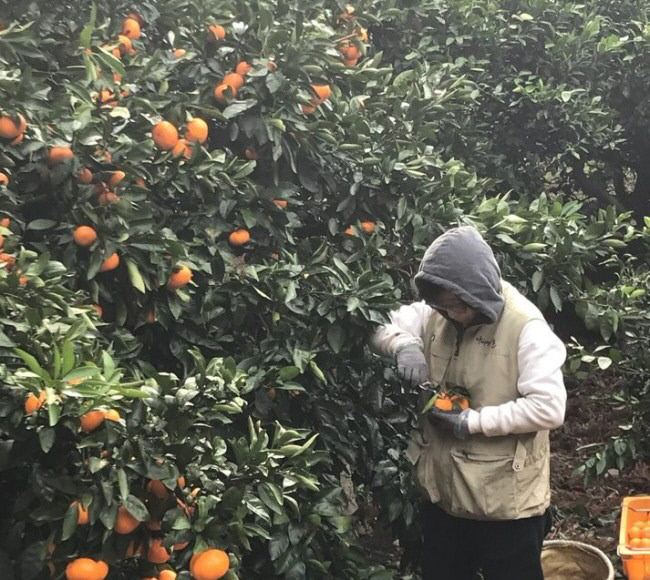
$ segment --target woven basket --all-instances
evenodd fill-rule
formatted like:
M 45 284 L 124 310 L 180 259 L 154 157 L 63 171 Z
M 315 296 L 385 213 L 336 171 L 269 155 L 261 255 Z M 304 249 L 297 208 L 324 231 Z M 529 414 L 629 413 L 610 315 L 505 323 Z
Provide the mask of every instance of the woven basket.
M 545 580 L 614 580 L 615 574 L 612 564 L 607 556 L 599 549 L 593 546 L 576 541 L 554 540 L 544 541 L 541 558 Z

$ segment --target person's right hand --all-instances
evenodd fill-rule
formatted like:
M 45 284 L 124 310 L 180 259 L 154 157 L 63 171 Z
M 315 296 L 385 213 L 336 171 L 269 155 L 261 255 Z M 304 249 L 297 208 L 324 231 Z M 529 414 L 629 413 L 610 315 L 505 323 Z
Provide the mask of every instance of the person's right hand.
M 418 346 L 414 345 L 410 345 L 400 350 L 396 356 L 397 370 L 399 377 L 407 381 L 413 386 L 417 386 L 429 380 L 428 372 L 428 368 L 424 354 Z

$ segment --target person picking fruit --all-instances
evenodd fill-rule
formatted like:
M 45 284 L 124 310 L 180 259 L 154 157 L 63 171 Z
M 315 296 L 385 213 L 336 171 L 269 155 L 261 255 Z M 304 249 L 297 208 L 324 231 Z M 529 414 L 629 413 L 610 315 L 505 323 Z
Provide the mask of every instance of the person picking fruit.
M 567 397 L 561 369 L 567 354 L 563 343 L 552 331 L 539 309 L 503 278 L 493 252 L 476 229 L 467 226 L 450 229 L 435 240 L 426 251 L 413 282 L 422 300 L 392 311 L 389 322 L 376 330 L 370 342 L 375 353 L 395 359 L 398 375 L 412 386 L 426 388 L 427 383 L 439 387 L 441 393 L 460 388 L 467 396 L 470 408 L 445 410 L 431 403 L 426 407 L 405 453 L 413 465 L 416 482 L 423 495 L 423 580 L 471 580 L 480 570 L 485 580 L 544 580 L 540 560 L 543 539 L 550 528 L 549 430 L 563 425 Z

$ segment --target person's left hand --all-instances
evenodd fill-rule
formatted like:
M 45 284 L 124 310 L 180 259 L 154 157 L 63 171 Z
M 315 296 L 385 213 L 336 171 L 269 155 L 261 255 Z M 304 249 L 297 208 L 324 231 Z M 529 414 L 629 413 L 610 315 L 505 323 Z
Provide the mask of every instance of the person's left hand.
M 468 423 L 469 409 L 461 410 L 444 411 L 434 408 L 427 412 L 427 417 L 433 426 L 440 429 L 454 434 L 459 439 L 466 439 L 470 435 Z

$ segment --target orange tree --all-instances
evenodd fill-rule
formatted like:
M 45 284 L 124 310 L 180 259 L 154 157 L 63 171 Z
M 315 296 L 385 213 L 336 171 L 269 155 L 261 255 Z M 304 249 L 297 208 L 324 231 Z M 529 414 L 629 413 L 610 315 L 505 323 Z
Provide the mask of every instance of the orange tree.
M 63 396 L 63 421 L 80 456 L 67 466 L 84 507 L 89 507 L 89 527 L 75 526 L 71 491 L 40 498 L 43 519 L 19 510 L 8 521 L 29 522 L 29 532 L 3 549 L 32 564 L 30 575 L 48 560 L 47 543 L 53 539 L 55 572 L 76 556 L 104 557 L 114 577 L 153 574 L 166 565 L 188 574 L 190 555 L 212 545 L 230 553 L 230 578 L 384 577 L 389 573 L 364 566 L 349 547 L 354 532 L 346 500 L 377 502 L 401 538 L 418 535 L 403 449 L 415 412 L 414 394 L 402 392 L 390 371 L 366 354 L 367 335 L 396 302 L 411 298 L 408 283 L 421 251 L 435 235 L 454 223 L 474 223 L 494 246 L 504 269 L 557 322 L 572 321 L 566 336 L 587 330 L 569 370 L 615 362 L 625 372 L 636 367 L 620 351 L 618 341 L 631 332 L 637 353 L 642 352 L 645 272 L 624 258 L 630 244 L 642 255 L 647 232 L 612 207 L 586 206 L 574 159 L 622 143 L 613 107 L 600 105 L 604 94 L 581 95 L 573 85 L 585 75 L 583 60 L 568 72 L 555 64 L 599 41 L 589 33 L 577 40 L 567 32 L 577 9 L 541 0 L 535 11 L 512 15 L 485 2 L 427 3 L 400 8 L 379 0 L 355 5 L 320 0 L 315 2 L 162 0 L 94 6 L 73 0 L 56 3 L 12 2 L 0 32 L 0 95 L 0 194 L 10 227 L 2 226 L 7 264 L 23 246 L 71 273 L 43 286 L 21 265 L 8 272 L 16 291 L 33 292 L 63 309 L 26 327 L 5 331 L 13 384 L 18 389 L 25 371 L 38 397 L 40 368 L 53 376 L 47 407 Z M 87 409 L 68 403 L 69 387 L 58 386 L 57 353 L 38 340 L 72 313 L 63 305 L 98 304 L 102 314 L 91 336 L 76 329 L 73 342 L 86 339 L 82 358 L 97 366 L 80 392 L 101 409 L 118 396 L 125 423 L 102 422 L 96 432 L 78 434 L 76 417 Z M 22 398 L 14 390 L 10 427 L 40 433 L 43 425 L 21 414 Z M 109 386 L 113 357 L 143 391 L 138 393 Z M 541 74 L 558 76 L 545 84 L 531 75 L 531 52 L 518 48 L 526 43 L 554 48 L 537 56 Z M 122 506 L 140 523 L 125 538 L 113 531 Z M 611 43 L 601 47 L 610 64 L 631 48 Z M 554 123 L 549 147 L 540 118 Z M 340 489 L 341 478 L 352 482 L 350 499 Z M 595 156 L 581 170 L 601 169 Z M 600 356 L 589 359 L 596 335 Z M 191 489 L 176 484 L 181 471 Z M 19 358 L 15 345 L 36 359 Z M 26 473 L 14 471 L 18 487 Z

